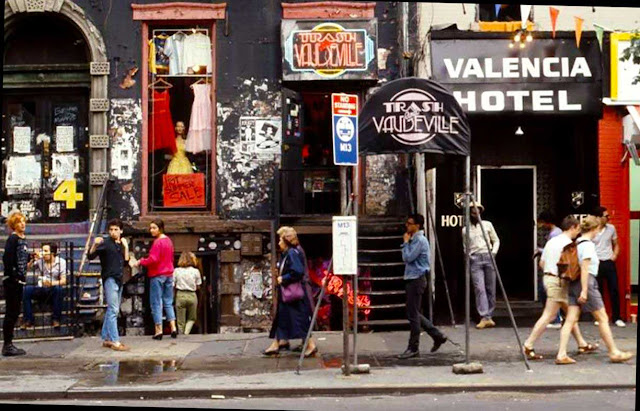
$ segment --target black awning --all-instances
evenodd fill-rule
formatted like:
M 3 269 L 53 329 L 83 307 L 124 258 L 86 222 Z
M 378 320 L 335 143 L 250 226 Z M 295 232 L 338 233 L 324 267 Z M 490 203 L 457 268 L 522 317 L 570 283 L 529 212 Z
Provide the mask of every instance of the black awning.
M 468 156 L 470 152 L 470 128 L 466 115 L 454 97 L 442 86 L 434 81 L 412 77 L 392 81 L 384 85 L 367 100 L 359 116 L 359 150 L 361 154 L 406 153 L 422 152 L 440 155 L 455 155 Z

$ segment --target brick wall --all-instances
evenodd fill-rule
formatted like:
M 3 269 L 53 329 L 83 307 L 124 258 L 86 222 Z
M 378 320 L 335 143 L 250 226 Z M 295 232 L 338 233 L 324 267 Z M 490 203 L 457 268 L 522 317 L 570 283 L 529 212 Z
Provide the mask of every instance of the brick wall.
M 629 168 L 628 161 L 622 164 L 620 162 L 624 154 L 622 143 L 622 115 L 617 108 L 605 107 L 602 119 L 599 124 L 599 159 L 600 203 L 609 210 L 612 217 L 611 222 L 617 229 L 620 252 L 616 262 L 620 295 L 621 314 L 623 318 L 628 320 L 630 305 L 630 250 L 629 246 L 630 224 L 629 179 Z M 608 296 L 603 294 L 608 313 L 610 314 Z

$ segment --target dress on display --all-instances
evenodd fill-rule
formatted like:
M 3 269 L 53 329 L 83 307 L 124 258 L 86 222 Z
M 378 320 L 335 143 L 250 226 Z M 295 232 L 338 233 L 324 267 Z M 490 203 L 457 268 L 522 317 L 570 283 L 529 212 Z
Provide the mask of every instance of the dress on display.
M 190 124 L 185 146 L 186 152 L 195 153 L 211 150 L 212 129 L 211 104 L 210 96 L 211 92 L 210 84 L 193 84 L 192 86 L 194 93 L 194 100 L 191 113 Z
M 176 143 L 172 118 L 170 108 L 170 99 L 168 90 L 160 91 L 153 90 L 153 97 L 150 116 L 149 145 L 149 152 L 167 148 L 172 153 L 176 153 Z
M 185 140 L 179 137 L 176 140 L 177 150 L 175 154 L 170 162 L 168 166 L 167 174 L 173 175 L 174 174 L 189 174 L 193 173 L 192 165 L 189 159 L 187 158 L 185 148 Z

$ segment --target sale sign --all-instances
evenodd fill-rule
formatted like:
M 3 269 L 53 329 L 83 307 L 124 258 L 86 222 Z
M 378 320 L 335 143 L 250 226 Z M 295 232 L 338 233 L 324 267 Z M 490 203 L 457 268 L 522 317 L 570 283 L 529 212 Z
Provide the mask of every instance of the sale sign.
M 163 177 L 163 198 L 165 207 L 202 207 L 206 206 L 205 174 L 201 173 L 194 173 L 192 174 L 175 174 L 171 175 L 165 174 Z

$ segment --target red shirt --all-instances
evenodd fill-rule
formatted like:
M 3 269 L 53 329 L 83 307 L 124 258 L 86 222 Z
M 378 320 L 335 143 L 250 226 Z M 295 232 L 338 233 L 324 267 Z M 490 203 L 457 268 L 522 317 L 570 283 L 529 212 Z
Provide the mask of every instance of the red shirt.
M 174 262 L 174 249 L 172 241 L 166 236 L 156 239 L 153 243 L 147 258 L 143 258 L 139 260 L 140 265 L 147 267 L 147 273 L 148 277 L 165 276 L 172 276 L 174 269 L 173 260 Z

